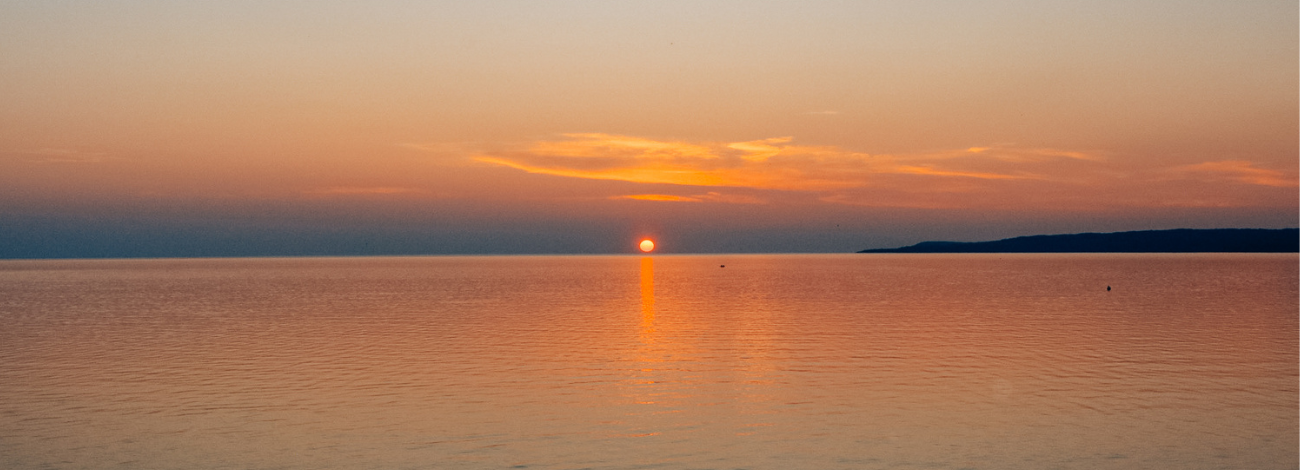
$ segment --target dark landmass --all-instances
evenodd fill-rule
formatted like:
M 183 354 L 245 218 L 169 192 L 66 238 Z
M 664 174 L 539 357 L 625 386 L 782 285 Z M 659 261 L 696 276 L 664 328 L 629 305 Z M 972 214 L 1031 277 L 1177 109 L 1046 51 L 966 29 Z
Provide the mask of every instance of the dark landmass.
M 1172 253 L 1217 252 L 1300 253 L 1300 228 L 1283 229 L 1188 229 L 1025 236 L 985 242 L 962 242 L 928 241 L 901 248 L 863 250 L 858 253 Z

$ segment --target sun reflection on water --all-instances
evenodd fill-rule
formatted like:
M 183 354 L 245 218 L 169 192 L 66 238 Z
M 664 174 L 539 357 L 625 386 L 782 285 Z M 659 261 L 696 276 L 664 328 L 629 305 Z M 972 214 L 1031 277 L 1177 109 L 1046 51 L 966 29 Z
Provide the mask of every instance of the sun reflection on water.
M 640 267 L 641 311 L 641 341 L 647 345 L 654 343 L 655 327 L 654 323 L 655 317 L 654 280 L 653 257 L 642 257 Z

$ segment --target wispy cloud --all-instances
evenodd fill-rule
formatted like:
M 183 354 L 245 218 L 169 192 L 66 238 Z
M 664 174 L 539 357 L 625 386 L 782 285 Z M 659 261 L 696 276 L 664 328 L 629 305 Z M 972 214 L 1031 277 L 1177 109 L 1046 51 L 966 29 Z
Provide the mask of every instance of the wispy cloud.
M 1236 160 L 1206 162 L 1179 167 L 1174 170 L 1195 177 L 1214 180 L 1226 180 L 1246 184 L 1277 187 L 1295 187 L 1300 185 L 1300 179 L 1295 175 L 1288 176 L 1279 171 L 1260 168 L 1256 168 L 1252 162 Z
M 703 200 L 692 197 L 669 195 L 628 195 L 626 196 L 611 196 L 610 199 L 627 199 L 641 201 L 662 201 L 662 203 L 698 203 Z
M 779 138 L 772 138 L 755 141 L 732 143 L 727 145 L 728 148 L 743 152 L 741 158 L 747 161 L 760 163 L 780 153 L 782 149 L 778 144 L 784 144 L 789 142 L 794 139 L 791 137 L 781 137 Z
M 1249 161 L 1219 161 L 1176 167 L 1141 164 L 1142 160 L 1092 151 L 1004 145 L 984 145 L 911 154 L 869 154 L 832 146 L 797 145 L 791 136 L 736 142 L 687 142 L 605 134 L 565 134 L 563 138 L 520 145 L 509 150 L 473 154 L 476 161 L 544 175 L 693 187 L 736 188 L 741 196 L 727 191 L 661 191 L 613 198 L 669 202 L 763 203 L 779 200 L 818 200 L 829 203 L 879 207 L 969 208 L 1024 208 L 1093 210 L 1100 207 L 1243 206 L 1258 203 L 1274 204 L 1288 196 L 1266 188 L 1296 188 L 1296 178 L 1278 170 L 1264 169 Z M 1245 194 L 1230 187 L 1249 184 L 1261 190 Z
M 1001 180 L 1042 179 L 1046 177 L 1006 163 L 1040 162 L 1074 157 L 1065 153 L 1036 150 L 982 148 L 978 152 L 966 150 L 916 155 L 871 155 L 835 147 L 791 145 L 792 137 L 782 137 L 740 142 L 697 142 L 663 141 L 607 134 L 565 134 L 566 140 L 536 142 L 521 150 L 478 155 L 475 160 L 538 174 L 647 183 L 803 191 L 816 191 L 871 186 L 883 177 L 894 175 Z
M 601 134 L 566 134 L 567 140 L 537 142 L 520 151 L 494 153 L 475 157 L 477 161 L 511 167 L 532 173 L 582 178 L 665 184 L 799 190 L 852 186 L 854 182 L 820 178 L 803 170 L 798 162 L 803 156 L 774 157 L 790 152 L 790 146 L 776 146 L 790 139 L 781 138 L 739 143 L 692 143 L 676 141 L 659 141 L 635 137 Z
M 1022 175 L 1015 175 L 991 173 L 966 171 L 956 171 L 937 169 L 930 166 L 911 166 L 903 165 L 895 168 L 893 172 L 903 174 L 939 176 L 951 176 L 986 179 L 1002 179 L 1007 180 L 1032 178 L 1032 176 Z
M 708 192 L 706 193 L 687 196 L 664 194 L 642 194 L 613 196 L 609 199 L 623 199 L 647 201 L 672 202 L 713 202 L 739 204 L 762 204 L 767 201 L 753 196 L 746 195 L 726 194 L 718 192 Z

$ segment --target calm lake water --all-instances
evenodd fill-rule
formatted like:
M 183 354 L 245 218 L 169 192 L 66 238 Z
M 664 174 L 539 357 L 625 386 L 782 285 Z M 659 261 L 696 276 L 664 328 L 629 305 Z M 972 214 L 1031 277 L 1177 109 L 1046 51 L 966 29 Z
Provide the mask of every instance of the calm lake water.
M 1297 255 L 1060 255 L 756 255 L 0 261 L 0 469 L 291 469 L 704 468 L 727 469 L 1295 469 L 1300 464 Z

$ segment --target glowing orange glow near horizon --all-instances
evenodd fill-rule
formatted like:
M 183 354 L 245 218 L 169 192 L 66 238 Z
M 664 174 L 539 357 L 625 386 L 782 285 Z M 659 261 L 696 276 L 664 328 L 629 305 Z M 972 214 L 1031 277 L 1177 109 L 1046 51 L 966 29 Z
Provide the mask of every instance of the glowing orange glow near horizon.
M 645 239 L 640 242 L 639 247 L 642 252 L 648 253 L 654 250 L 655 244 L 651 239 Z
M 381 0 L 288 8 L 276 2 L 170 2 L 156 9 L 136 1 L 96 2 L 91 10 L 55 2 L 0 2 L 0 258 L 87 256 L 135 256 L 150 254 L 359 253 L 630 253 L 622 242 L 642 238 L 673 233 L 672 254 L 724 251 L 855 251 L 940 239 L 972 241 L 1038 234 L 1184 228 L 1279 228 L 1300 226 L 1300 131 L 1295 2 L 1119 2 L 1069 9 L 1050 2 L 955 2 L 938 9 L 925 2 L 753 2 L 739 21 L 734 8 L 637 2 L 518 2 L 507 16 L 495 2 L 400 2 Z

